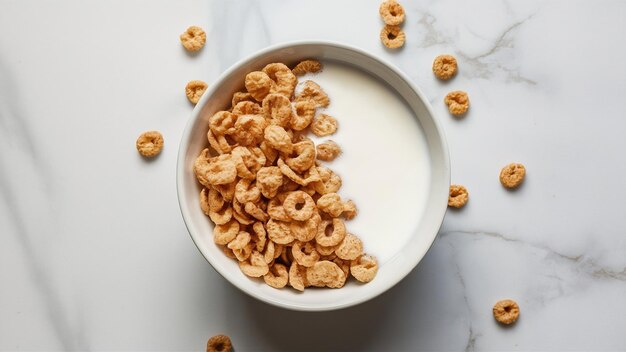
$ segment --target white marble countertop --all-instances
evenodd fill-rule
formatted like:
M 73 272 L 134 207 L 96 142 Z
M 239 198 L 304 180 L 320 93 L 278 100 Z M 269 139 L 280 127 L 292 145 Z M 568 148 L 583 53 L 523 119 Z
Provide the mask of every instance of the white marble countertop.
M 626 350 L 626 236 L 624 229 L 625 174 L 626 3 L 622 1 L 402 1 L 407 12 L 405 49 L 395 52 L 384 50 L 379 41 L 378 0 L 254 1 L 0 1 L 0 350 L 203 350 L 208 337 L 221 332 L 231 336 L 237 351 L 588 350 Z M 324 313 L 299 313 L 272 307 L 246 296 L 215 273 L 190 241 L 178 209 L 174 181 L 177 144 L 192 108 L 183 95 L 184 84 L 193 78 L 211 82 L 232 63 L 269 44 L 302 39 L 326 39 L 354 45 L 386 58 L 404 70 L 428 95 L 449 139 L 453 182 L 467 185 L 472 199 L 462 211 L 449 211 L 437 242 L 419 266 L 404 281 L 380 297 L 351 309 Z M 154 162 L 144 162 L 135 151 L 136 135 L 149 128 L 163 131 L 166 142 L 163 154 Z M 497 325 L 490 314 L 493 303 L 503 297 L 518 300 L 522 313 L 519 322 L 509 329 Z M 178 34 L 193 23 L 208 29 L 208 45 L 196 56 L 187 55 L 178 42 Z M 500 167 L 515 160 L 527 165 L 526 183 L 516 192 L 506 192 L 497 181 Z M 434 79 L 430 67 L 434 56 L 450 52 L 459 58 L 460 75 L 445 85 Z M 473 103 L 469 114 L 460 120 L 450 117 L 442 101 L 446 91 L 466 89 Z

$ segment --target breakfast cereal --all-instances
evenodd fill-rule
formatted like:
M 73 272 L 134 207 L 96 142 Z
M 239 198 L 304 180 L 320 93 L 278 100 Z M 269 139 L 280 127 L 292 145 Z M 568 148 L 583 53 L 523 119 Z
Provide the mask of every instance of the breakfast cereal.
M 448 202 L 448 206 L 456 208 L 460 208 L 464 206 L 467 202 L 469 198 L 468 192 L 466 188 L 461 185 L 451 185 L 450 188 Z
M 523 181 L 525 177 L 526 172 L 525 165 L 518 163 L 511 163 L 506 166 L 501 170 L 499 178 L 502 185 L 509 189 L 513 189 L 518 187 Z
M 315 73 L 319 72 L 322 68 L 322 64 L 319 61 L 315 60 L 303 60 L 295 66 L 292 70 L 292 71 L 296 76 L 300 76 L 309 73 Z
M 159 154 L 163 147 L 164 141 L 162 136 L 160 132 L 156 131 L 148 131 L 141 134 L 136 141 L 136 149 L 142 156 L 147 157 L 153 157 Z
M 185 92 L 188 99 L 192 104 L 197 104 L 199 100 L 206 90 L 208 86 L 206 83 L 200 80 L 195 80 L 188 82 L 185 88 Z
M 385 25 L 380 33 L 380 38 L 382 42 L 386 47 L 391 49 L 395 49 L 399 48 L 403 46 L 405 42 L 405 34 L 403 30 L 399 26 L 395 25 Z
M 493 315 L 496 320 L 500 323 L 507 325 L 511 324 L 517 321 L 519 317 L 520 312 L 518 304 L 514 301 L 509 299 L 505 299 L 497 302 L 493 308 Z
M 310 126 L 311 130 L 315 135 L 319 137 L 326 136 L 330 135 L 336 132 L 338 124 L 337 120 L 333 117 L 329 115 L 325 114 L 320 114 L 314 119 Z
M 450 113 L 454 115 L 462 115 L 468 111 L 469 107 L 469 98 L 466 92 L 462 91 L 453 91 L 448 93 L 444 99 L 445 104 L 447 105 Z
M 231 352 L 232 348 L 232 344 L 230 339 L 228 336 L 220 334 L 212 337 L 208 340 L 207 345 L 206 352 Z
M 187 51 L 194 52 L 199 50 L 205 45 L 206 41 L 206 35 L 205 31 L 201 28 L 197 26 L 190 26 L 185 32 L 180 35 L 180 40 L 183 46 Z
M 455 57 L 451 55 L 440 55 L 435 58 L 433 63 L 432 70 L 436 77 L 442 80 L 447 80 L 451 78 L 456 74 L 457 70 L 457 61 Z

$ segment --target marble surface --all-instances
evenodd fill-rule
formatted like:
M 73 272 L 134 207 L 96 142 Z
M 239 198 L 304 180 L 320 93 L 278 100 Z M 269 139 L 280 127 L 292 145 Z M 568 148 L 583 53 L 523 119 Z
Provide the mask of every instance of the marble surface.
M 626 64 L 626 4 L 622 1 L 467 1 L 455 0 L 405 1 L 407 44 L 401 51 L 386 51 L 379 42 L 378 1 L 286 1 L 29 1 L 1 0 L 0 5 L 0 350 L 202 350 L 209 336 L 222 332 L 232 336 L 237 351 L 319 351 L 626 350 L 626 237 L 623 220 L 624 178 Z M 422 262 L 403 282 L 375 300 L 346 310 L 322 313 L 299 313 L 268 306 L 242 294 L 215 273 L 192 244 L 179 213 L 174 182 L 177 144 L 192 107 L 183 96 L 184 83 L 195 78 L 211 82 L 234 62 L 270 44 L 301 39 L 327 39 L 362 47 L 398 65 L 425 91 L 445 129 L 450 147 L 453 182 L 467 185 L 471 198 L 464 210 L 448 212 L 438 240 Z M 137 135 L 148 128 L 162 130 L 167 144 L 159 159 L 146 163 L 133 149 Z M 490 315 L 493 302 L 508 297 L 518 300 L 523 314 L 515 327 L 499 327 Z M 507 192 L 498 183 L 499 168 L 512 161 L 524 162 L 529 172 L 525 184 L 516 192 Z M 448 52 L 459 57 L 460 75 L 446 84 L 436 81 L 429 70 L 433 57 Z M 177 35 L 193 23 L 207 28 L 208 44 L 198 55 L 189 55 L 180 46 Z M 466 89 L 473 103 L 469 115 L 458 120 L 448 115 L 442 100 L 447 90 Z

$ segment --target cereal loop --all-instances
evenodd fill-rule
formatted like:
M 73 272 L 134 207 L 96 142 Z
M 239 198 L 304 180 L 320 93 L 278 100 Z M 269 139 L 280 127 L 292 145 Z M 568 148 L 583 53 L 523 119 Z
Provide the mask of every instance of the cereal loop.
M 235 124 L 235 130 L 232 136 L 241 146 L 250 146 L 260 144 L 264 137 L 264 130 L 266 126 L 266 121 L 262 115 L 242 115 L 244 116 L 239 116 Z
M 394 0 L 390 0 L 382 3 L 379 8 L 379 13 L 385 23 L 385 24 L 395 26 L 399 25 L 404 22 L 405 17 L 405 13 L 403 7 L 398 3 Z
M 376 258 L 367 254 L 363 254 L 357 259 L 352 261 L 350 265 L 350 273 L 359 281 L 365 283 L 372 281 L 376 275 L 378 270 L 378 264 Z
M 287 127 L 291 120 L 294 112 L 290 100 L 286 96 L 279 94 L 268 94 L 262 102 L 262 108 L 265 118 L 268 119 L 270 125 L 277 125 L 283 127 Z
M 245 76 L 245 85 L 246 89 L 254 99 L 258 101 L 262 101 L 268 95 L 272 89 L 274 83 L 270 77 L 264 72 L 258 71 L 254 71 Z
M 310 243 L 303 243 L 297 240 L 292 247 L 292 253 L 293 257 L 299 265 L 306 267 L 310 267 L 314 265 L 319 259 L 319 255 L 316 251 L 314 246 Z
M 271 219 L 267 223 L 266 228 L 269 238 L 274 242 L 278 244 L 287 244 L 291 243 L 294 239 L 292 234 L 288 223 Z
M 513 189 L 518 187 L 523 181 L 525 177 L 526 172 L 525 165 L 518 163 L 511 163 L 506 166 L 501 170 L 499 178 L 502 185 L 509 189 Z
M 464 206 L 467 202 L 469 198 L 468 192 L 466 188 L 461 185 L 451 185 L 450 188 L 448 202 L 448 206 L 456 208 L 460 208 Z
M 403 46 L 405 42 L 405 34 L 403 30 L 398 26 L 385 25 L 380 34 L 380 38 L 382 42 L 386 47 L 391 49 L 395 49 L 399 48 Z
M 451 55 L 440 55 L 435 58 L 433 63 L 432 70 L 437 78 L 443 80 L 447 80 L 451 78 L 456 74 L 457 70 L 457 61 L 455 57 Z
M 309 73 L 316 73 L 322 70 L 322 65 L 319 61 L 315 60 L 304 60 L 297 64 L 292 70 L 292 71 L 296 76 L 300 76 Z
M 163 147 L 164 141 L 162 136 L 160 132 L 156 131 L 148 131 L 141 134 L 136 141 L 136 147 L 138 151 L 142 156 L 147 157 L 153 157 L 159 154 Z
M 315 113 L 315 103 L 310 100 L 304 100 L 300 101 L 297 101 L 294 105 L 295 112 L 292 116 L 289 126 L 295 131 L 299 131 L 303 130 L 310 125 L 313 120 Z
M 287 97 L 291 97 L 293 93 L 297 83 L 297 78 L 287 66 L 281 63 L 272 63 L 265 66 L 262 70 L 275 84 L 271 88 L 270 93 L 274 93 L 281 94 Z
M 303 242 L 307 242 L 315 238 L 317 231 L 318 227 L 321 222 L 321 217 L 318 212 L 313 212 L 313 214 L 308 220 L 304 221 L 292 221 L 289 223 L 292 236 L 296 239 Z
M 499 301 L 494 305 L 493 310 L 493 315 L 496 320 L 500 323 L 507 325 L 514 323 L 518 320 L 520 312 L 519 306 L 515 301 L 508 299 Z
M 248 101 L 243 101 L 238 103 L 233 107 L 232 114 L 238 117 L 244 115 L 258 115 L 262 113 L 262 109 L 260 105 L 254 102 Z
M 289 271 L 289 284 L 295 289 L 299 291 L 304 291 L 306 284 L 306 269 L 295 262 L 292 262 Z
M 238 249 L 243 249 L 249 244 L 251 240 L 251 236 L 248 232 L 242 231 L 240 231 L 236 237 L 226 245 L 228 248 L 233 250 Z
M 316 146 L 317 154 L 317 159 L 324 161 L 332 161 L 338 157 L 341 153 L 341 149 L 339 145 L 335 142 L 331 140 L 329 140 L 319 144 Z
M 217 111 L 209 120 L 209 126 L 214 135 L 221 135 L 229 133 L 234 132 L 234 128 L 236 117 L 231 112 L 225 111 Z
M 248 260 L 239 262 L 240 270 L 246 275 L 252 277 L 259 277 L 263 276 L 269 272 L 269 266 L 265 261 L 263 255 L 257 251 L 253 251 Z
M 324 260 L 316 262 L 312 267 L 307 268 L 306 275 L 307 280 L 311 285 L 321 287 L 338 288 L 343 286 L 346 278 L 341 268 L 333 262 Z
M 335 252 L 339 258 L 346 260 L 353 260 L 358 258 L 362 253 L 362 244 L 361 240 L 357 237 L 351 234 L 346 234 L 346 235 Z
M 237 236 L 239 232 L 240 224 L 236 221 L 233 220 L 223 225 L 219 225 L 215 226 L 213 233 L 214 237 L 214 242 L 219 245 L 227 245 L 231 241 Z
M 469 108 L 469 98 L 466 92 L 462 91 L 452 91 L 445 96 L 444 101 L 447 106 L 450 113 L 457 116 L 465 114 Z
M 327 193 L 322 196 L 318 199 L 317 204 L 318 209 L 329 214 L 330 216 L 335 217 L 340 216 L 343 211 L 344 207 L 340 197 L 337 193 Z
M 289 135 L 282 126 L 274 125 L 270 125 L 265 128 L 264 133 L 264 138 L 268 145 L 273 148 L 283 153 L 290 154 L 293 150 L 293 144 L 291 139 Z
M 308 80 L 304 82 L 302 90 L 297 96 L 295 100 L 297 102 L 307 101 L 311 101 L 314 103 L 314 107 L 326 107 L 329 105 L 330 101 L 329 97 L 319 85 L 313 81 Z
M 315 118 L 311 124 L 311 130 L 315 135 L 319 137 L 326 136 L 330 135 L 336 132 L 338 124 L 336 119 L 329 115 L 325 114 L 321 114 L 316 118 Z
M 293 220 L 302 221 L 308 220 L 313 214 L 316 209 L 315 203 L 311 197 L 306 193 L 302 191 L 296 191 L 289 194 L 285 199 L 283 206 L 288 216 L 292 218 Z
M 325 247 L 333 247 L 339 245 L 344 239 L 346 235 L 346 229 L 343 221 L 337 218 L 330 220 L 324 220 L 319 227 L 316 237 L 316 241 L 320 246 Z
M 310 140 L 304 140 L 293 145 L 293 153 L 296 156 L 285 158 L 285 162 L 290 168 L 296 172 L 301 173 L 306 171 L 312 167 L 315 163 L 316 155 L 316 151 L 314 143 Z
M 185 32 L 180 35 L 180 40 L 183 46 L 187 51 L 194 52 L 199 50 L 205 45 L 206 41 L 206 35 L 205 31 L 201 28 L 197 26 L 190 26 Z
M 185 88 L 185 92 L 188 99 L 192 104 L 197 104 L 199 100 L 209 86 L 206 83 L 200 80 L 194 80 L 189 82 L 188 82 Z
M 231 352 L 232 348 L 232 344 L 230 339 L 228 336 L 220 334 L 212 337 L 208 340 L 207 345 L 206 352 Z
M 272 287 L 277 288 L 282 288 L 286 286 L 288 282 L 289 276 L 287 268 L 281 264 L 274 264 L 270 269 L 267 274 L 263 276 L 265 283 Z
M 279 168 L 275 166 L 271 166 L 269 167 L 263 167 L 258 171 L 256 176 L 257 180 L 257 186 L 263 196 L 269 199 L 273 198 L 277 195 L 278 190 L 283 183 L 283 175 Z

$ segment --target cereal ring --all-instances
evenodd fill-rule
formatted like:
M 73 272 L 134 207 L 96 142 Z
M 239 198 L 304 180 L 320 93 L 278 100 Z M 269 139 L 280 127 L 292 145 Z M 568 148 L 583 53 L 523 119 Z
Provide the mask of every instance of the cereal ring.
M 331 261 L 335 263 L 341 269 L 343 273 L 345 278 L 344 283 L 346 278 L 347 279 L 350 273 L 350 261 L 343 260 L 337 257 L 336 257 L 331 260 Z
M 269 167 L 263 167 L 256 173 L 257 186 L 263 196 L 269 199 L 273 198 L 277 195 L 278 190 L 283 183 L 283 175 L 279 168 L 275 166 L 271 166 Z
M 223 209 L 214 211 L 214 210 L 209 211 L 209 216 L 212 221 L 217 225 L 222 225 L 227 223 L 232 219 L 233 213 L 233 209 L 229 206 L 228 206 L 224 208 Z
M 312 244 L 307 242 L 305 243 L 298 241 L 296 241 L 291 248 L 291 252 L 295 260 L 298 264 L 306 267 L 310 267 L 314 265 L 319 259 L 319 255 Z
M 207 199 L 208 207 L 211 209 L 216 211 L 222 209 L 225 203 L 224 197 L 215 189 L 214 188 L 210 188 L 207 193 Z
M 468 111 L 469 107 L 469 99 L 467 93 L 463 91 L 452 91 L 445 96 L 444 101 L 447 106 L 450 113 L 457 116 L 462 115 Z
M 306 280 L 306 273 L 305 268 L 301 266 L 296 262 L 292 262 L 289 271 L 289 284 L 295 289 L 302 292 L 307 285 Z
M 297 96 L 295 100 L 296 102 L 309 101 L 313 102 L 315 108 L 320 107 L 326 107 L 329 105 L 330 101 L 329 97 L 319 85 L 313 81 L 308 80 L 303 83 L 303 87 L 301 92 Z
M 339 145 L 335 142 L 331 140 L 328 140 L 316 146 L 317 154 L 317 159 L 324 161 L 332 161 L 338 157 L 341 153 L 341 149 Z
M 291 243 L 294 239 L 292 234 L 288 223 L 279 221 L 271 219 L 266 223 L 266 228 L 268 236 L 272 241 L 278 244 L 286 244 Z
M 235 238 L 227 244 L 227 248 L 234 250 L 237 249 L 243 249 L 249 244 L 251 240 L 251 236 L 248 232 L 244 231 L 240 231 Z
M 509 299 L 499 301 L 494 305 L 493 310 L 493 314 L 495 319 L 500 323 L 508 325 L 516 322 L 519 317 L 520 312 L 518 304 L 514 301 Z
M 260 148 L 266 157 L 266 166 L 272 166 L 278 157 L 278 152 L 270 146 L 269 145 L 266 141 L 263 141 L 260 145 L 259 149 Z
M 310 100 L 304 100 L 298 101 L 294 104 L 295 113 L 293 114 L 289 124 L 292 129 L 299 131 L 303 130 L 310 125 L 314 117 L 315 113 L 315 103 Z
M 209 120 L 209 127 L 214 134 L 215 135 L 221 135 L 229 133 L 234 132 L 234 128 L 236 117 L 231 112 L 225 111 L 217 111 Z
M 249 225 L 255 222 L 256 221 L 250 218 L 249 218 L 247 213 L 246 213 L 244 208 L 240 202 L 235 198 L 234 198 L 232 203 L 233 209 L 233 216 L 237 221 L 243 225 Z
M 435 58 L 433 63 L 432 70 L 436 77 L 442 80 L 447 80 L 451 78 L 456 74 L 457 70 L 457 61 L 455 57 L 451 55 L 440 55 Z
M 288 222 L 292 220 L 286 213 L 282 204 L 282 203 L 287 195 L 278 194 L 275 198 L 269 199 L 267 211 L 270 217 L 275 220 L 283 221 Z
M 399 26 L 395 26 L 385 25 L 380 33 L 380 38 L 382 42 L 387 48 L 394 49 L 399 48 L 403 46 L 405 42 L 405 34 L 403 30 Z
M 309 219 L 313 214 L 315 210 L 315 203 L 309 195 L 302 191 L 294 191 L 289 194 L 285 199 L 283 206 L 288 216 L 294 220 L 301 221 L 305 221 Z
M 320 197 L 317 202 L 317 206 L 319 210 L 328 213 L 331 217 L 336 217 L 340 216 L 343 211 L 344 207 L 340 197 L 337 193 L 327 193 Z
M 341 178 L 331 170 L 325 167 L 321 166 L 317 166 L 316 169 L 321 179 L 320 182 L 315 182 L 311 183 L 316 192 L 323 195 L 330 193 L 336 193 L 340 188 L 342 184 Z
M 263 276 L 265 283 L 270 286 L 276 288 L 282 288 L 286 286 L 288 282 L 289 276 L 286 266 L 279 264 L 274 264 L 266 275 Z
M 248 260 L 244 262 L 240 262 L 239 265 L 242 272 L 246 275 L 252 277 L 261 277 L 269 272 L 269 268 L 268 264 L 264 260 L 263 256 L 257 251 L 253 251 Z
M 256 248 L 257 251 L 261 252 L 264 250 L 267 239 L 265 228 L 262 222 L 255 222 L 252 227 L 253 232 L 252 237 L 255 242 Z
M 293 93 L 297 83 L 297 78 L 287 66 L 281 63 L 270 63 L 261 70 L 268 75 L 271 80 L 275 83 L 271 88 L 270 93 L 275 93 L 284 95 L 289 98 Z
M 518 163 L 511 163 L 506 166 L 501 170 L 499 178 L 502 185 L 509 189 L 513 189 L 518 187 L 523 181 L 525 177 L 526 172 L 525 165 Z
M 309 73 L 316 73 L 322 70 L 322 65 L 319 61 L 315 60 L 312 60 L 308 59 L 310 60 L 304 60 L 297 64 L 292 70 L 292 71 L 296 76 L 300 76 Z
M 242 101 L 233 107 L 232 114 L 236 116 L 236 117 L 244 115 L 258 115 L 262 113 L 262 109 L 260 105 L 254 102 L 246 101 Z
M 263 253 L 265 262 L 269 264 L 275 259 L 276 246 L 278 246 L 274 243 L 271 240 L 267 242 L 267 245 L 264 252 Z
M 246 202 L 244 208 L 245 212 L 251 216 L 256 219 L 264 222 L 268 220 L 269 218 L 268 214 L 257 204 L 253 202 Z M 262 201 L 261 204 L 263 204 Z
M 248 179 L 242 179 L 236 184 L 235 191 L 235 196 L 236 200 L 242 204 L 249 202 L 255 202 L 259 200 L 261 195 L 260 190 L 256 187 L 256 183 Z
M 231 352 L 232 348 L 232 344 L 230 338 L 225 335 L 217 335 L 212 337 L 208 340 L 207 345 L 206 352 Z
M 345 219 L 349 220 L 354 218 L 357 214 L 357 209 L 355 204 L 352 200 L 346 201 L 348 202 L 343 203 L 343 210 L 342 215 Z
M 282 126 L 275 125 L 270 125 L 265 128 L 264 133 L 264 137 L 269 146 L 279 151 L 284 153 L 289 154 L 293 151 L 293 144 L 289 135 Z
M 277 125 L 283 127 L 288 127 L 294 113 L 291 103 L 288 97 L 280 94 L 268 94 L 263 101 L 262 104 L 263 113 L 266 119 L 268 119 L 270 125 Z
M 267 124 L 263 116 L 259 115 L 243 115 L 238 117 L 237 121 L 235 123 L 235 130 L 232 135 L 235 141 L 244 146 L 251 146 L 260 144 L 264 137 L 264 130 Z
M 461 185 L 451 185 L 449 193 L 448 206 L 456 208 L 460 208 L 464 206 L 467 202 L 469 197 L 467 189 Z
M 335 252 L 338 257 L 345 260 L 353 260 L 359 257 L 362 253 L 362 244 L 361 240 L 357 237 L 351 234 L 346 234 L 346 235 Z
M 206 187 L 201 190 L 200 197 L 200 204 L 201 208 L 206 215 L 209 215 L 210 209 L 208 198 L 209 190 L 208 192 Z
M 159 154 L 163 147 L 164 141 L 162 136 L 160 132 L 156 131 L 146 131 L 140 135 L 136 141 L 136 147 L 138 151 L 142 156 L 147 157 L 153 157 Z
M 316 251 L 321 255 L 319 256 L 326 257 L 321 260 L 328 260 L 328 256 L 336 256 L 334 253 L 338 246 L 325 247 L 320 245 L 319 243 L 316 243 L 315 246 Z
M 185 92 L 188 99 L 192 104 L 197 104 L 199 100 L 209 86 L 206 83 L 200 80 L 194 80 L 189 82 L 188 82 L 185 88 Z
M 393 0 L 389 0 L 382 3 L 379 8 L 379 13 L 385 23 L 385 24 L 395 26 L 399 25 L 404 22 L 405 17 L 405 13 L 403 7 L 397 2 Z
M 336 132 L 338 124 L 336 119 L 329 115 L 325 114 L 321 114 L 316 117 L 313 121 L 310 126 L 312 131 L 315 135 L 319 137 L 326 136 L 330 135 Z
M 254 248 L 253 243 L 249 243 L 240 249 L 232 249 L 233 254 L 235 257 L 239 262 L 243 262 L 249 259 Z
M 215 226 L 213 233 L 214 237 L 214 243 L 221 245 L 226 245 L 236 237 L 239 232 L 239 228 L 240 224 L 236 221 L 232 220 L 224 225 L 219 225 Z
M 378 270 L 378 264 L 376 258 L 367 254 L 363 254 L 357 259 L 352 261 L 350 265 L 350 273 L 359 281 L 365 283 L 372 281 L 376 275 Z
M 312 182 L 316 182 L 321 180 L 321 179 L 316 169 L 312 167 L 307 171 L 303 177 L 297 174 L 279 157 L 277 164 L 283 174 L 290 179 L 296 183 L 300 185 L 305 186 Z
M 232 259 L 237 259 L 232 250 L 226 247 L 220 246 L 221 249 L 224 254 L 228 257 Z
M 180 35 L 180 40 L 182 44 L 187 51 L 194 52 L 199 50 L 205 45 L 206 41 L 206 35 L 205 31 L 201 28 L 197 26 L 190 26 L 187 30 Z
M 194 171 L 199 182 L 205 186 L 227 184 L 234 181 L 237 175 L 236 165 L 233 161 L 231 155 L 225 154 L 212 158 L 208 158 L 208 149 L 204 149 L 194 164 Z
M 262 101 L 270 92 L 274 83 L 270 77 L 264 72 L 258 71 L 254 71 L 246 75 L 245 80 L 245 86 L 247 90 L 256 101 Z
M 306 276 L 307 280 L 311 285 L 321 287 L 338 288 L 343 286 L 346 278 L 341 268 L 333 262 L 329 261 L 318 261 L 313 266 L 306 269 Z
M 318 244 L 323 247 L 334 247 L 339 245 L 344 239 L 346 235 L 346 229 L 343 221 L 335 217 L 332 221 L 328 220 L 323 220 L 319 227 L 315 238 L 317 243 Z
M 291 221 L 289 224 L 292 236 L 296 239 L 303 242 L 307 242 L 311 240 L 316 237 L 318 227 L 321 222 L 321 217 L 318 212 L 313 212 L 313 214 L 308 220 L 304 221 Z
M 217 191 L 221 194 L 225 201 L 230 202 L 232 202 L 234 197 L 235 189 L 235 188 L 237 181 L 234 181 L 228 184 L 214 186 Z
M 240 102 L 245 101 L 256 102 L 256 101 L 249 92 L 237 92 L 236 93 L 235 92 L 231 101 L 231 105 L 233 108 Z
M 226 154 L 232 151 L 233 147 L 237 144 L 231 143 L 233 139 L 229 140 L 225 135 L 215 134 L 210 128 L 207 133 L 207 138 L 211 147 L 220 154 Z M 228 131 L 234 131 L 234 128 Z
M 236 166 L 237 174 L 240 177 L 252 180 L 256 177 L 256 173 L 260 168 L 264 166 L 266 161 L 264 153 L 260 149 L 255 147 L 249 148 L 237 146 L 233 149 L 231 154 Z
M 300 173 L 304 172 L 309 169 L 315 164 L 316 152 L 314 143 L 310 140 L 305 140 L 300 142 L 293 144 L 293 151 L 296 156 L 292 157 L 286 157 L 284 161 L 293 171 Z

